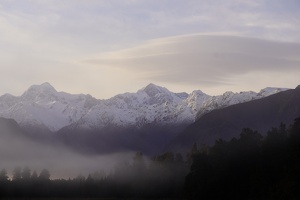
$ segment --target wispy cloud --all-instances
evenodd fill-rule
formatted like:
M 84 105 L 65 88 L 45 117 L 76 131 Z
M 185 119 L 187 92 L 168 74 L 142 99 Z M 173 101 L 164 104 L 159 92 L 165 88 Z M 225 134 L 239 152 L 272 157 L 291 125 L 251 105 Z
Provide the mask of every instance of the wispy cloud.
M 300 73 L 300 44 L 284 42 L 278 42 L 253 38 L 249 38 L 234 36 L 208 35 L 188 35 L 184 36 L 166 38 L 150 41 L 142 45 L 131 48 L 118 51 L 101 54 L 93 58 L 84 60 L 85 63 L 90 63 L 100 68 L 104 66 L 114 68 L 125 70 L 129 73 L 134 74 L 136 79 L 140 79 L 164 83 L 181 84 L 186 84 L 205 87 L 217 87 L 226 84 L 232 85 L 239 84 L 243 84 L 241 80 L 234 82 L 238 77 L 252 73 L 271 75 L 284 72 L 295 73 Z

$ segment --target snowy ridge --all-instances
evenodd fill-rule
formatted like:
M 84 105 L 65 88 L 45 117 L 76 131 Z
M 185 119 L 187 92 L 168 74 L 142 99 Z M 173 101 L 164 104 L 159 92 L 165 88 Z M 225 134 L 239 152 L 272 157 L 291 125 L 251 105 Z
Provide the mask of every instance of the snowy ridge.
M 19 97 L 9 96 L 6 94 L 0 97 L 0 116 L 7 118 L 11 118 L 16 120 L 21 126 L 35 126 L 46 127 L 52 131 L 56 131 L 65 126 L 78 121 L 95 103 L 98 103 L 98 101 L 89 95 L 73 95 L 62 92 L 57 92 L 49 83 L 45 83 L 41 85 L 36 85 L 32 86 Z M 14 101 L 10 101 L 11 98 Z
M 178 123 L 187 124 L 194 122 L 197 115 L 200 116 L 212 110 L 265 97 L 288 89 L 274 88 L 266 88 L 257 93 L 251 91 L 238 93 L 226 92 L 222 95 L 216 96 L 210 96 L 199 90 L 194 91 L 190 94 L 184 93 L 174 93 L 163 87 L 158 86 L 151 83 L 147 86 L 134 93 L 130 93 L 120 94 L 106 100 L 98 100 L 89 95 L 77 94 L 70 94 L 63 92 L 58 92 L 48 83 L 44 83 L 40 85 L 33 85 L 19 97 L 8 94 L 0 95 L 0 116 L 2 117 L 15 119 L 20 125 L 25 127 L 30 126 L 41 127 L 45 127 L 54 132 L 64 127 L 69 126 L 90 129 L 101 128 L 112 125 L 115 126 L 131 126 L 140 127 L 146 124 L 157 123 L 163 125 Z
M 198 117 L 200 117 L 205 114 L 215 109 L 223 108 L 232 105 L 250 101 L 253 100 L 263 98 L 289 89 L 285 88 L 280 88 L 268 87 L 263 89 L 258 93 L 252 91 L 246 92 L 235 93 L 228 91 L 223 94 L 224 95 L 215 96 L 211 97 L 206 100 L 198 111 L 197 116 Z

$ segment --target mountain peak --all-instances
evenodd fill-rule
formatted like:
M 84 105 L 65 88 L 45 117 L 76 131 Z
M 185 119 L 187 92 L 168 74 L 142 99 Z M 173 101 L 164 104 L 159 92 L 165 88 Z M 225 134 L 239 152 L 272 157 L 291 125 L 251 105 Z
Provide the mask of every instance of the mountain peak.
M 149 83 L 144 89 L 144 90 L 149 89 L 158 89 L 163 87 L 156 85 L 152 83 Z
M 192 95 L 208 95 L 203 92 L 204 91 L 199 90 L 194 90 L 193 92 L 192 90 Z
M 40 85 L 40 86 L 47 87 L 53 87 L 49 82 L 45 82 Z
M 156 85 L 152 83 L 149 84 L 144 88 L 140 90 L 143 91 L 149 95 L 151 97 L 155 96 L 156 94 L 163 93 L 169 93 L 169 92 L 166 88 L 159 86 Z
M 21 96 L 31 96 L 29 97 L 39 96 L 40 94 L 49 95 L 50 95 L 57 92 L 55 89 L 50 83 L 46 82 L 44 83 L 43 83 L 39 85 L 33 85 L 29 87 L 29 89 Z
M 47 82 L 45 82 L 39 85 L 34 85 L 30 86 L 28 90 L 26 91 L 32 90 L 47 91 L 57 92 L 53 86 L 49 83 Z

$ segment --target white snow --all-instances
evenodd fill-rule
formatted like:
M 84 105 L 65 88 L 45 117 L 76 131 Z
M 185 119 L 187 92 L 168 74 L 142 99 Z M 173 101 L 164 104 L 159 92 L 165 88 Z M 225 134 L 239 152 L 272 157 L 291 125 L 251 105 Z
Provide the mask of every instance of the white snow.
M 210 96 L 199 90 L 194 91 L 190 94 L 184 93 L 174 93 L 163 87 L 157 86 L 152 83 L 136 92 L 137 93 L 130 93 L 120 94 L 106 100 L 98 100 L 89 95 L 77 94 L 76 95 L 63 92 L 58 92 L 48 83 L 32 86 L 19 97 L 14 96 L 9 94 L 5 94 L 0 97 L 0 116 L 2 117 L 15 119 L 20 125 L 25 126 L 29 125 L 34 126 L 46 127 L 52 131 L 56 131 L 64 127 L 72 124 L 82 128 L 101 128 L 109 125 L 122 126 L 133 126 L 140 127 L 146 124 L 153 123 L 165 124 L 182 123 L 193 123 L 197 117 L 216 109 L 261 98 L 283 91 L 288 89 L 274 88 L 266 88 L 257 93 L 251 91 L 238 93 L 226 92 L 222 95 L 216 96 Z

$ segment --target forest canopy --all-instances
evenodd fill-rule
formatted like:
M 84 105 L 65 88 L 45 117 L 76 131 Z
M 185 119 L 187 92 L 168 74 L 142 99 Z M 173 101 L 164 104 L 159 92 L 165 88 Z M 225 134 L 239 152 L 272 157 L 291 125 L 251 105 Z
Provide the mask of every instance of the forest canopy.
M 287 128 L 283 123 L 277 128 L 271 128 L 265 137 L 256 131 L 246 128 L 242 130 L 239 139 L 234 138 L 228 142 L 221 139 L 217 140 L 214 146 L 208 149 L 198 151 L 193 157 L 193 162 L 190 172 L 186 178 L 185 187 L 185 194 L 190 199 L 197 199 L 201 198 L 208 199 L 230 198 L 237 199 L 255 199 L 259 198 L 266 199 L 298 199 L 300 195 L 299 189 L 300 177 L 300 118 L 296 118 L 292 126 Z

